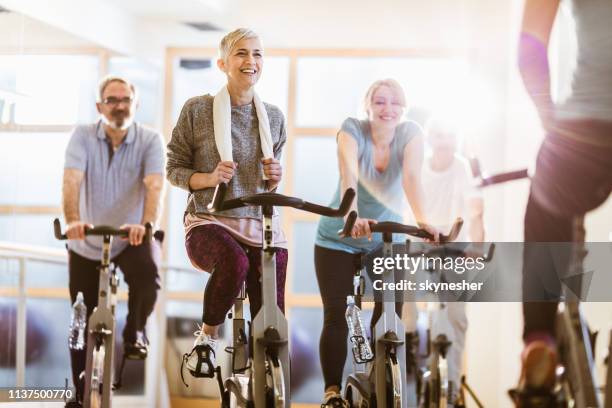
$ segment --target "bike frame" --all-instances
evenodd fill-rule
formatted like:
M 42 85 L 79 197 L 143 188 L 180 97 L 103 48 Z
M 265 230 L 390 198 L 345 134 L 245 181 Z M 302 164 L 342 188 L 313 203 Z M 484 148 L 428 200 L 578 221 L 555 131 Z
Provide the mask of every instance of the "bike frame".
M 223 382 L 221 378 L 220 370 L 216 370 L 224 403 L 250 407 L 254 404 L 256 408 L 268 407 L 269 394 L 271 390 L 273 408 L 289 408 L 291 403 L 290 398 L 290 367 L 288 341 L 288 323 L 286 317 L 277 305 L 276 262 L 276 251 L 273 238 L 273 218 L 274 206 L 286 206 L 332 217 L 339 217 L 346 214 L 355 195 L 354 189 L 346 190 L 338 209 L 320 206 L 295 198 L 273 193 L 264 193 L 223 201 L 228 185 L 219 183 L 208 209 L 213 212 L 248 206 L 260 206 L 262 211 L 262 265 L 261 269 L 262 306 L 252 320 L 250 337 L 253 354 L 248 384 L 248 397 L 244 398 L 242 391 L 243 380 L 235 374 L 240 374 L 247 365 L 246 345 L 244 341 L 245 325 L 243 310 L 244 292 L 234 302 L 234 316 L 233 350 L 234 354 L 232 376 Z M 241 369 L 236 369 L 236 364 L 240 365 Z
M 113 365 L 114 357 L 116 324 L 115 319 L 116 297 L 118 285 L 118 279 L 114 270 L 111 270 L 110 261 L 110 250 L 112 242 L 112 235 L 103 235 L 102 261 L 99 276 L 98 306 L 94 310 L 88 321 L 87 350 L 85 377 L 84 398 L 83 402 L 85 408 L 92 407 L 111 408 L 111 397 L 113 378 Z M 100 361 L 102 365 L 102 388 L 101 399 L 97 400 L 96 387 L 100 386 L 96 371 L 98 372 Z M 98 353 L 102 353 L 101 362 Z

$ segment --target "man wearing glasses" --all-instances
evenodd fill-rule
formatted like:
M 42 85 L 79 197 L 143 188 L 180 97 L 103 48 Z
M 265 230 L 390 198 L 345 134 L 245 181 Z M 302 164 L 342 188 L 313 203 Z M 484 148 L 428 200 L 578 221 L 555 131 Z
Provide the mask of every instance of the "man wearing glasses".
M 160 286 L 159 269 L 161 250 L 159 242 L 143 242 L 145 223 L 150 222 L 155 226 L 159 216 L 164 176 L 164 149 L 161 135 L 134 122 L 134 113 L 137 106 L 135 87 L 121 77 L 106 77 L 99 85 L 96 105 L 101 118 L 96 123 L 76 126 L 66 150 L 63 183 L 63 210 L 67 225 L 69 284 L 71 299 L 74 303 L 79 291 L 83 293 L 88 316 L 92 313 L 98 299 L 98 269 L 102 245 L 100 237 L 85 237 L 85 229 L 92 225 L 107 225 L 128 230 L 130 235 L 126 240 L 114 240 L 110 258 L 122 271 L 129 289 L 128 312 L 123 336 L 124 352 L 127 358 L 144 359 L 147 355 L 147 342 L 144 330 L 148 316 L 152 313 Z M 85 368 L 85 350 L 71 350 L 72 375 L 80 402 L 83 390 L 78 376 Z

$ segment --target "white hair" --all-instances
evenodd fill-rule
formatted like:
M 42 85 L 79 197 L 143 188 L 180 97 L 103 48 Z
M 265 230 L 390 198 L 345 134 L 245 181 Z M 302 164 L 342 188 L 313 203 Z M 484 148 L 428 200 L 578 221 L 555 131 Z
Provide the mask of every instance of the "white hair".
M 261 41 L 257 33 L 250 29 L 246 28 L 238 28 L 227 34 L 223 37 L 220 43 L 219 48 L 219 58 L 223 60 L 223 61 L 227 61 L 227 58 L 238 42 L 244 39 L 249 39 L 256 38 Z

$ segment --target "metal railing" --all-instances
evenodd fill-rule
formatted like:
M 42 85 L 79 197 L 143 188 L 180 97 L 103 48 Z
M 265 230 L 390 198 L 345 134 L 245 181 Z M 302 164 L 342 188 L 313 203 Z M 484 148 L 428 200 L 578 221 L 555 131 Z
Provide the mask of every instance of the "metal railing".
M 34 296 L 28 295 L 26 284 L 27 267 L 29 261 L 60 265 L 67 265 L 67 250 L 0 241 L 0 259 L 15 260 L 18 265 L 18 277 L 17 287 L 3 292 L 10 297 L 16 297 L 17 308 L 15 353 L 16 357 L 16 387 L 25 387 L 26 347 L 26 333 L 27 321 L 26 300 Z M 166 323 L 164 314 L 166 299 L 166 291 L 163 287 L 158 297 L 156 322 L 158 343 L 151 354 L 155 356 L 153 371 L 154 383 L 145 382 L 145 395 L 156 401 L 155 405 L 159 407 L 170 407 L 169 396 L 165 382 L 164 352 Z M 195 269 L 171 265 L 161 264 L 162 275 L 166 276 L 167 271 L 182 272 L 200 274 Z M 150 392 L 155 392 L 155 397 L 149 395 Z M 146 373 L 145 378 L 149 377 L 150 373 Z M 132 396 L 127 399 L 133 400 Z M 66 298 L 70 297 L 66 293 Z

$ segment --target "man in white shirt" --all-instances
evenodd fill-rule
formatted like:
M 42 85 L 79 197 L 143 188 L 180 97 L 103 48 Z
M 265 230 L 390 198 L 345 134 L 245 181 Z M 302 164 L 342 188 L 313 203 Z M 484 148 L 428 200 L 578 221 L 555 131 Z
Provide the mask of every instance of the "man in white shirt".
M 431 152 L 425 159 L 421 174 L 425 200 L 426 219 L 442 231 L 448 231 L 458 216 L 465 221 L 456 242 L 484 242 L 483 211 L 484 207 L 482 195 L 472 182 L 472 177 L 467 160 L 458 153 L 459 139 L 455 128 L 439 119 L 433 118 L 427 123 L 426 136 Z M 448 369 L 448 380 L 453 381 L 456 390 L 460 384 L 462 356 L 465 343 L 465 335 L 468 326 L 464 302 L 451 302 L 446 303 L 448 322 L 432 329 L 432 339 L 437 335 L 434 331 L 444 330 L 452 344 L 447 355 Z M 416 308 L 414 303 L 405 303 L 403 314 L 408 332 L 416 330 Z

